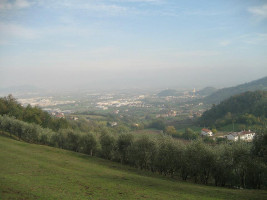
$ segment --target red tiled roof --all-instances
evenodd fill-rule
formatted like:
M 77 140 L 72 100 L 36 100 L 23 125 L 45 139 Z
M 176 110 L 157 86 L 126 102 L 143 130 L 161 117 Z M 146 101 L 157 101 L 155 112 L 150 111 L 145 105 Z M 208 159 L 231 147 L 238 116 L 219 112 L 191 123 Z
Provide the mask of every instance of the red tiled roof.
M 238 134 L 242 135 L 251 134 L 254 132 L 248 131 L 243 131 Z

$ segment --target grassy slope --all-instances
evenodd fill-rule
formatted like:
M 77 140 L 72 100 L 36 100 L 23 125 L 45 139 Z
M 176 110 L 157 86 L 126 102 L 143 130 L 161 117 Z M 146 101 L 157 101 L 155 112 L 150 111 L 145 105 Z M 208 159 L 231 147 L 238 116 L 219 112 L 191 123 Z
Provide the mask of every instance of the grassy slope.
M 49 147 L 16 141 L 6 137 L 0 136 L 0 199 L 99 199 L 229 199 L 267 199 L 267 191 L 245 190 L 234 190 L 225 188 L 211 187 L 176 181 L 149 173 L 137 170 L 132 168 L 108 161 L 91 157 L 81 154 Z

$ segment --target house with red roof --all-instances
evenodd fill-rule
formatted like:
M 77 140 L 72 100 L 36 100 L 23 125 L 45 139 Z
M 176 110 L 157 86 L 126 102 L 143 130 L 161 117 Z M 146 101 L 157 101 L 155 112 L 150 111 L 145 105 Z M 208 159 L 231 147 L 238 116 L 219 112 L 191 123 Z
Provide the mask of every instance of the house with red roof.
M 201 135 L 204 136 L 213 136 L 213 134 L 211 130 L 204 128 L 201 130 Z

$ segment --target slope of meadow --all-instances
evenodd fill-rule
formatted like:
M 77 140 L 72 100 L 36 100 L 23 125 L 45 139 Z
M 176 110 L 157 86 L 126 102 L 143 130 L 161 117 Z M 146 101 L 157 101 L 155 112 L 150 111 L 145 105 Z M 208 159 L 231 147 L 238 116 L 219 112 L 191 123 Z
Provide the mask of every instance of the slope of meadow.
M 183 182 L 160 176 L 108 161 L 73 152 L 50 147 L 17 141 L 0 135 L 0 199 L 99 199 L 200 199 L 263 199 L 267 199 L 267 192 L 262 190 L 238 190 L 223 188 L 199 185 Z

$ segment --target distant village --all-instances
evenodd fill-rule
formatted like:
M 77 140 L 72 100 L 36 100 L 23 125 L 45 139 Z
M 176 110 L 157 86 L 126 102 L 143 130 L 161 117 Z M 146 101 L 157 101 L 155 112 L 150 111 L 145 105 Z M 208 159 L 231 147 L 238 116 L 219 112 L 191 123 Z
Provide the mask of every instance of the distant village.
M 79 111 L 86 111 L 91 110 L 98 111 L 111 112 L 114 114 L 118 114 L 123 112 L 128 112 L 128 109 L 133 108 L 141 109 L 143 108 L 151 110 L 156 118 L 173 118 L 182 115 L 186 116 L 191 119 L 195 117 L 199 117 L 206 110 L 202 108 L 202 102 L 197 105 L 189 104 L 177 105 L 177 103 L 186 101 L 192 99 L 196 98 L 196 95 L 188 94 L 191 92 L 187 91 L 180 96 L 174 96 L 160 97 L 155 94 L 140 94 L 130 95 L 118 93 L 119 94 L 87 94 L 77 100 L 77 98 L 73 96 L 66 100 L 63 100 L 55 96 L 42 97 L 20 98 L 18 99 L 20 103 L 24 106 L 28 105 L 41 107 L 44 110 L 51 113 L 52 115 L 61 118 L 65 116 L 63 115 Z M 166 102 L 168 102 L 168 106 L 166 106 Z
M 192 119 L 201 116 L 206 109 L 203 105 L 203 103 L 199 103 L 196 105 L 187 103 L 186 101 L 192 99 L 196 98 L 195 89 L 192 92 L 186 92 L 180 97 L 175 96 L 159 97 L 156 95 L 143 95 L 138 94 L 134 95 L 108 94 L 93 94 L 88 96 L 84 99 L 79 100 L 71 98 L 67 100 L 59 100 L 55 97 L 34 97 L 26 99 L 19 99 L 19 102 L 24 106 L 29 104 L 32 106 L 38 106 L 52 115 L 57 118 L 64 118 L 70 114 L 75 113 L 77 110 L 82 111 L 92 110 L 93 109 L 109 113 L 123 117 L 123 113 L 127 113 L 132 108 L 150 109 L 155 118 L 161 118 L 174 119 L 177 117 L 183 116 L 188 119 Z M 251 142 L 256 134 L 250 131 L 233 132 L 214 134 L 210 129 L 203 128 L 200 133 L 201 136 L 205 136 L 214 138 L 220 138 L 232 141 L 236 141 L 241 140 Z M 118 125 L 118 122 L 114 121 L 109 123 L 109 126 L 114 127 Z M 79 120 L 79 116 L 72 116 L 67 118 L 71 120 Z M 176 103 L 185 101 L 184 104 L 180 104 L 175 107 Z M 168 107 L 165 106 L 166 102 L 169 102 Z M 138 127 L 137 122 L 134 127 Z M 169 105 L 173 105 L 170 108 Z M 150 103 L 155 102 L 157 103 Z

